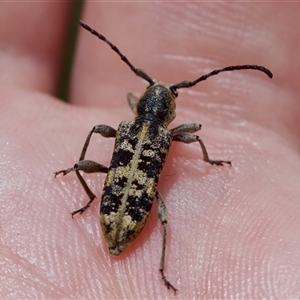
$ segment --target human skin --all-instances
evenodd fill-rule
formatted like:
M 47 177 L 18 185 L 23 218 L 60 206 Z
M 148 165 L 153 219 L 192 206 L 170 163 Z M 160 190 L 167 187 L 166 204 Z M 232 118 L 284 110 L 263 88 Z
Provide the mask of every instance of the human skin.
M 232 160 L 232 166 L 212 166 L 203 162 L 199 145 L 174 143 L 158 186 L 168 209 L 168 234 L 165 275 L 179 291 L 176 297 L 163 285 L 158 270 L 163 230 L 157 218 L 155 202 L 147 224 L 138 239 L 118 257 L 110 257 L 100 230 L 98 199 L 86 213 L 72 219 L 69 213 L 84 205 L 88 200 L 74 173 L 54 179 L 53 172 L 73 166 L 78 158 L 88 132 L 95 124 L 106 124 L 116 128 L 120 121 L 134 119 L 126 101 L 126 92 L 132 92 L 138 96 L 145 90 L 147 83 L 135 76 L 111 49 L 84 29 L 80 29 L 77 52 L 73 68 L 70 104 L 65 104 L 54 97 L 66 37 L 69 15 L 69 3 L 0 3 L 0 104 L 0 144 L 0 243 L 1 263 L 0 298 L 53 298 L 147 299 L 176 298 L 258 299 L 263 298 L 295 299 L 300 297 L 299 217 L 300 213 L 299 158 L 299 55 L 300 51 L 299 24 L 299 3 L 232 4 L 224 3 L 87 3 L 82 19 L 117 45 L 135 66 L 141 68 L 158 80 L 177 83 L 185 79 L 194 79 L 214 69 L 236 64 L 258 64 L 270 68 L 274 75 L 272 80 L 260 72 L 251 70 L 222 73 L 190 89 L 179 90 L 177 101 L 177 116 L 170 129 L 185 122 L 198 122 L 202 124 L 200 134 L 212 159 Z M 86 157 L 108 166 L 113 149 L 113 139 L 94 136 Z M 84 176 L 99 200 L 105 174 Z

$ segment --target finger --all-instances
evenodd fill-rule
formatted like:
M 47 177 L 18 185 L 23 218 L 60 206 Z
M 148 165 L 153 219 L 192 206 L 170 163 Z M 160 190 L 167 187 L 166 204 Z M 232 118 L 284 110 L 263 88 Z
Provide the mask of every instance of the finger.
M 1 67 L 0 82 L 5 85 L 12 85 L 19 88 L 33 89 L 46 92 L 53 93 L 56 87 L 64 45 L 66 40 L 66 32 L 69 19 L 69 14 L 71 3 L 63 2 L 19 3 L 1 3 L 0 33 L 1 47 L 1 52 L 0 61 Z

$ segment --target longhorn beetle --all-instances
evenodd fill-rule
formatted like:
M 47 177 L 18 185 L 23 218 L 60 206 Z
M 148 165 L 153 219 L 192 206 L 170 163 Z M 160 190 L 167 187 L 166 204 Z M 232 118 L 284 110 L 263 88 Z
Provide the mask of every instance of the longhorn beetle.
M 71 213 L 72 217 L 77 214 L 81 214 L 89 208 L 96 197 L 87 185 L 79 171 L 90 173 L 100 172 L 107 174 L 103 190 L 100 208 L 100 223 L 110 254 L 118 255 L 135 240 L 143 228 L 150 212 L 154 198 L 158 200 L 158 216 L 163 228 L 162 250 L 159 269 L 164 284 L 176 293 L 177 289 L 169 282 L 164 273 L 166 238 L 167 210 L 162 197 L 157 188 L 158 181 L 173 141 L 183 142 L 187 144 L 196 142 L 200 145 L 203 155 L 203 160 L 213 165 L 221 166 L 225 164 L 231 165 L 231 161 L 215 160 L 210 159 L 203 141 L 194 133 L 200 130 L 201 125 L 197 123 L 185 123 L 170 130 L 168 126 L 175 117 L 175 100 L 178 95 L 177 89 L 189 88 L 221 72 L 248 69 L 262 71 L 272 79 L 271 71 L 262 66 L 254 65 L 237 65 L 215 70 L 193 81 L 185 80 L 176 84 L 165 84 L 155 80 L 141 69 L 135 68 L 119 49 L 102 35 L 80 20 L 79 24 L 85 29 L 109 45 L 131 69 L 137 75 L 150 83 L 145 92 L 139 99 L 130 93 L 126 97 L 135 116 L 134 121 L 122 121 L 117 130 L 107 125 L 96 125 L 88 134 L 78 162 L 72 167 L 54 173 L 56 177 L 59 173 L 65 175 L 74 171 L 90 200 L 85 206 Z M 115 143 L 112 159 L 109 168 L 96 162 L 84 159 L 93 133 L 97 133 L 105 137 L 115 137 Z

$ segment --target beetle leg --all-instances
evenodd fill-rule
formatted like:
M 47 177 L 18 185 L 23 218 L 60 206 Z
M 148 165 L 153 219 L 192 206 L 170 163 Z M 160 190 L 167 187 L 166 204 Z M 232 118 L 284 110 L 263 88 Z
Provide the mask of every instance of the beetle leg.
M 173 135 L 173 141 L 179 141 L 187 144 L 195 142 L 199 142 L 200 145 L 203 153 L 203 160 L 213 165 L 221 166 L 226 163 L 227 165 L 228 163 L 231 167 L 231 163 L 230 161 L 216 160 L 211 160 L 208 155 L 208 153 L 205 146 L 203 142 L 200 138 L 199 136 L 191 134 L 192 133 L 180 131 L 181 133 Z M 176 127 L 179 128 L 180 126 Z M 178 129 L 176 130 L 179 131 Z
M 87 137 L 81 153 L 79 160 L 80 161 L 84 159 L 92 134 L 95 133 L 101 134 L 103 137 L 107 137 L 107 138 L 116 136 L 116 130 L 113 128 L 107 125 L 97 125 L 93 127 L 93 128 L 89 133 Z
M 156 196 L 158 203 L 158 216 L 161 223 L 163 227 L 163 238 L 162 251 L 161 255 L 159 271 L 160 271 L 162 278 L 162 279 L 169 290 L 171 288 L 176 294 L 177 290 L 167 279 L 164 274 L 165 254 L 166 248 L 166 244 L 167 228 L 166 230 L 167 222 L 167 209 L 165 205 L 162 197 L 158 191 L 156 191 Z
M 84 145 L 78 162 L 72 168 L 68 168 L 60 171 L 54 172 L 55 177 L 60 174 L 65 175 L 73 171 L 75 172 L 80 182 L 88 196 L 90 200 L 85 206 L 71 213 L 72 217 L 77 213 L 81 214 L 88 208 L 89 208 L 96 197 L 93 192 L 92 192 L 79 172 L 82 171 L 86 173 L 98 173 L 96 172 L 104 173 L 108 173 L 108 168 L 96 162 L 88 160 L 84 160 L 86 152 L 90 142 L 91 137 L 93 133 L 98 133 L 105 137 L 116 137 L 116 130 L 110 126 L 104 125 L 95 125 L 89 133 L 87 137 Z
M 93 192 L 92 192 L 83 178 L 80 173 L 79 170 L 84 172 L 87 173 L 95 173 L 97 172 L 106 173 L 108 172 L 108 168 L 96 162 L 88 160 L 82 160 L 75 164 L 74 167 L 66 169 L 66 170 L 59 171 L 54 173 L 56 178 L 56 176 L 61 173 L 65 175 L 74 170 L 81 184 L 89 198 L 90 199 L 88 203 L 83 207 L 71 213 L 72 217 L 77 213 L 81 214 L 90 207 L 92 203 L 95 199 L 96 197 Z
M 187 133 L 193 133 L 199 131 L 201 128 L 201 124 L 195 123 L 184 123 L 170 130 L 173 136 L 178 135 L 176 134 Z
M 127 100 L 129 105 L 135 116 L 137 116 L 137 112 L 136 107 L 139 100 L 139 99 L 132 94 L 130 93 L 128 93 L 127 96 Z

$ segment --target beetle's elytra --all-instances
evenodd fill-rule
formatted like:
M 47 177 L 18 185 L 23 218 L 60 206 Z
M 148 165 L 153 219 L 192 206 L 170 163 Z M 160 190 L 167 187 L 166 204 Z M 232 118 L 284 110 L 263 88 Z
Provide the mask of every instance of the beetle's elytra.
M 201 139 L 194 133 L 200 130 L 201 125 L 197 123 L 185 123 L 169 131 L 168 126 L 175 117 L 175 100 L 178 95 L 177 90 L 183 88 L 189 88 L 206 79 L 221 72 L 246 69 L 251 69 L 263 72 L 272 78 L 272 73 L 263 66 L 251 65 L 243 65 L 231 66 L 213 71 L 193 81 L 186 80 L 176 84 L 164 84 L 151 78 L 147 73 L 140 69 L 135 68 L 116 46 L 109 41 L 102 35 L 80 21 L 80 25 L 106 43 L 112 48 L 137 76 L 141 77 L 149 83 L 147 90 L 139 99 L 131 94 L 127 95 L 128 102 L 135 115 L 134 121 L 127 121 L 121 122 L 117 130 L 107 125 L 98 125 L 93 128 L 88 135 L 78 162 L 71 168 L 55 172 L 55 176 L 61 173 L 65 175 L 74 170 L 90 200 L 85 206 L 71 213 L 72 217 L 77 213 L 81 214 L 89 207 L 96 197 L 87 185 L 79 171 L 87 173 L 101 172 L 107 174 L 103 190 L 100 211 L 100 223 L 109 251 L 112 255 L 118 255 L 134 241 L 143 228 L 150 212 L 154 198 L 158 200 L 158 217 L 163 226 L 163 235 L 162 252 L 159 269 L 163 280 L 168 289 L 170 288 L 176 293 L 177 289 L 167 280 L 164 274 L 164 262 L 165 258 L 167 211 L 163 199 L 157 189 L 158 180 L 170 149 L 171 143 L 175 141 L 186 143 L 198 142 L 203 153 L 203 160 L 213 165 L 231 164 L 231 161 L 211 160 Z M 106 167 L 94 161 L 85 160 L 85 156 L 91 137 L 93 133 L 98 133 L 105 137 L 115 137 L 115 144 L 110 166 Z

